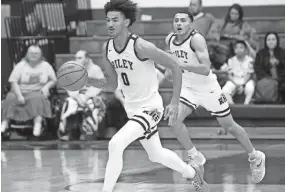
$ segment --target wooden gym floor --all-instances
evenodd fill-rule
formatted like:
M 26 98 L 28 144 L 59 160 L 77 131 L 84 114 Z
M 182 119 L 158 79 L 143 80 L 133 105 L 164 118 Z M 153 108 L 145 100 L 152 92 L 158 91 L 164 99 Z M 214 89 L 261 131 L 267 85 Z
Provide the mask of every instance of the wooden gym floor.
M 108 155 L 107 147 L 108 141 L 62 143 L 57 141 L 37 142 L 18 141 L 16 142 L 9 141 L 7 142 L 2 142 L 1 160 L 2 164 L 2 192 L 9 192 L 101 192 L 105 168 Z M 267 155 L 267 170 L 265 178 L 260 184 L 256 185 L 250 184 L 249 169 L 249 165 L 247 161 L 247 156 L 237 142 L 232 140 L 223 141 L 219 140 L 198 140 L 194 142 L 201 151 L 204 152 L 208 160 L 205 167 L 205 179 L 210 184 L 211 192 L 285 192 L 285 140 L 274 141 L 270 140 L 253 141 L 256 148 L 264 151 Z M 123 172 L 116 187 L 115 192 L 190 192 L 194 191 L 193 187 L 178 173 L 172 171 L 158 164 L 152 163 L 148 160 L 146 153 L 138 143 L 134 143 L 125 151 Z M 176 140 L 167 140 L 162 142 L 164 146 L 173 150 L 182 157 L 185 156 L 181 147 Z

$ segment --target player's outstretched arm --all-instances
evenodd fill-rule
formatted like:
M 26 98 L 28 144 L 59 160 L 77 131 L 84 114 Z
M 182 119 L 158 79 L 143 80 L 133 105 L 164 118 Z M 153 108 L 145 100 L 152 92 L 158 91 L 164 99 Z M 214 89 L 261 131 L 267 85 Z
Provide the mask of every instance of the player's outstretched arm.
M 136 43 L 135 48 L 139 56 L 143 56 L 140 58 L 148 58 L 154 61 L 155 62 L 160 64 L 165 67 L 170 69 L 172 71 L 173 77 L 173 93 L 171 103 L 166 109 L 165 118 L 168 118 L 170 115 L 169 124 L 173 124 L 171 122 L 177 118 L 178 108 L 179 99 L 181 90 L 182 78 L 182 71 L 179 66 L 179 61 L 175 58 L 173 57 L 169 54 L 156 47 L 154 44 L 140 38 L 139 38 Z M 172 108 L 173 106 L 177 107 L 177 110 Z M 168 111 L 172 111 L 169 114 Z
M 180 66 L 184 69 L 201 75 L 205 75 L 205 76 L 209 75 L 210 71 L 211 64 L 208 51 L 206 42 L 205 38 L 201 35 L 199 34 L 197 34 L 193 36 L 191 42 L 191 47 L 194 49 L 199 62 L 199 64 L 193 65 L 185 65 L 181 61 Z
M 88 78 L 88 82 L 87 83 L 88 85 L 103 89 L 103 90 L 108 91 L 114 92 L 117 88 L 118 85 L 117 74 L 115 70 L 112 65 L 107 58 L 106 53 L 106 49 L 107 43 L 104 43 L 103 48 L 102 55 L 103 61 L 102 63 L 98 63 L 98 65 L 102 70 L 103 74 L 104 72 L 104 77 L 102 78 Z

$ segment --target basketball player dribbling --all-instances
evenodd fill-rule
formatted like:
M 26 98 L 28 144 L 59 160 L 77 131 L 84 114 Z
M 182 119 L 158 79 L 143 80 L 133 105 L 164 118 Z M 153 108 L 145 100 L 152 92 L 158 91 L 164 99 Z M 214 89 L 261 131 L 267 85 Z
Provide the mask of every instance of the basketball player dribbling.
M 265 172 L 265 155 L 263 152 L 255 150 L 248 136 L 243 128 L 234 121 L 230 111 L 229 105 L 215 76 L 210 69 L 210 62 L 206 42 L 203 36 L 190 27 L 194 17 L 188 13 L 181 12 L 175 15 L 173 22 L 174 33 L 170 33 L 166 38 L 166 43 L 169 47 L 169 52 L 180 60 L 180 65 L 183 70 L 182 81 L 182 88 L 180 98 L 178 117 L 176 121 L 171 126 L 173 131 L 182 145 L 187 150 L 190 162 L 194 162 L 199 165 L 205 165 L 206 160 L 203 154 L 196 149 L 191 141 L 187 128 L 183 122 L 185 118 L 193 112 L 199 105 L 203 106 L 206 110 L 210 111 L 212 116 L 214 116 L 222 127 L 228 130 L 240 143 L 247 152 L 249 156 L 250 167 L 252 174 L 252 183 L 259 183 L 264 178 Z M 171 73 L 167 68 L 165 74 L 168 79 L 171 77 Z
M 158 133 L 157 126 L 163 115 L 163 104 L 162 99 L 158 91 L 158 80 L 154 64 L 154 62 L 159 63 L 172 71 L 173 77 L 173 94 L 171 102 L 166 108 L 164 114 L 164 118 L 169 120 L 169 126 L 176 120 L 181 89 L 182 77 L 182 71 L 178 66 L 179 61 L 167 53 L 159 49 L 153 44 L 129 32 L 129 28 L 136 20 L 137 5 L 129 0 L 111 0 L 104 5 L 109 36 L 113 37 L 103 45 L 104 50 L 103 57 L 105 61 L 101 66 L 106 79 L 89 79 L 87 84 L 97 87 L 103 88 L 114 92 L 119 84 L 124 96 L 124 107 L 130 120 L 113 136 L 108 145 L 109 157 L 106 168 L 105 178 L 103 186 L 103 192 L 112 192 L 123 167 L 123 153 L 127 146 L 138 139 L 146 151 L 150 160 L 161 164 L 181 173 L 183 177 L 189 179 L 192 183 L 196 191 L 206 191 L 207 185 L 203 178 L 198 165 L 188 165 L 174 152 L 162 147 Z

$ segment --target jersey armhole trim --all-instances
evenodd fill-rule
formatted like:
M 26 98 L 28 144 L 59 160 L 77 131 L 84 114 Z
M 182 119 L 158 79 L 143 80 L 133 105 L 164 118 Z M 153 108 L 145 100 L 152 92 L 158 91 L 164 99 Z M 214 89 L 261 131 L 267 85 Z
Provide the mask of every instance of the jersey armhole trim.
M 170 50 L 170 44 L 172 39 L 175 35 L 175 33 L 173 33 L 170 37 L 168 41 L 168 46 Z
M 137 58 L 141 61 L 146 61 L 150 59 L 148 58 L 141 58 L 139 57 L 137 52 L 135 48 L 136 40 L 140 37 L 138 36 L 133 36 L 130 38 L 134 40 L 134 42 L 133 46 L 134 52 Z
M 109 39 L 106 43 L 106 51 L 105 49 L 106 53 L 106 58 L 108 58 L 108 52 L 109 44 L 110 40 Z
M 192 39 L 194 35 L 198 33 L 198 31 L 194 30 L 193 29 L 190 35 L 190 42 L 189 42 L 191 50 L 194 52 L 195 52 L 195 49 L 192 47 L 191 42 Z

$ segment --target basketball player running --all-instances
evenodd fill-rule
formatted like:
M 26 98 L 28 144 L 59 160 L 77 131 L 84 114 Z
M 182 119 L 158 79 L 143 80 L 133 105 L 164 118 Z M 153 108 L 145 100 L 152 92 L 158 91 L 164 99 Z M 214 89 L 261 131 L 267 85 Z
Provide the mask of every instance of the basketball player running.
M 234 121 L 230 111 L 229 105 L 217 81 L 216 77 L 210 69 L 210 62 L 206 42 L 203 36 L 193 29 L 191 29 L 191 25 L 193 18 L 191 14 L 182 12 L 175 15 L 173 22 L 174 33 L 170 33 L 166 38 L 166 43 L 169 47 L 170 53 L 180 60 L 180 65 L 183 70 L 182 81 L 182 87 L 179 106 L 178 117 L 176 121 L 171 126 L 178 139 L 187 151 L 190 158 L 190 163 L 195 162 L 196 164 L 203 165 L 206 161 L 204 155 L 195 148 L 192 143 L 187 129 L 183 121 L 189 115 L 200 105 L 209 111 L 217 120 L 221 126 L 229 131 L 241 144 L 248 153 L 249 157 L 250 166 L 252 173 L 252 179 L 253 183 L 259 183 L 263 178 L 265 174 L 265 155 L 263 152 L 255 150 L 244 129 Z M 167 69 L 165 74 L 167 78 L 170 78 L 171 72 Z
M 107 164 L 103 188 L 103 192 L 109 192 L 113 191 L 118 178 L 122 170 L 123 164 L 123 153 L 127 146 L 131 144 L 135 140 L 139 139 L 142 145 L 146 151 L 151 161 L 160 163 L 168 167 L 181 173 L 182 176 L 192 181 L 196 191 L 204 191 L 207 186 L 200 173 L 199 166 L 193 165 L 189 166 L 180 159 L 176 153 L 162 147 L 157 130 L 157 125 L 162 117 L 163 109 L 162 99 L 158 91 L 158 80 L 154 64 L 154 62 L 161 63 L 172 71 L 173 75 L 173 94 L 171 102 L 166 108 L 165 113 L 165 118 L 169 118 L 170 125 L 175 121 L 178 110 L 179 97 L 181 89 L 182 77 L 182 71 L 178 65 L 179 61 L 170 55 L 159 49 L 153 44 L 129 32 L 129 27 L 135 22 L 136 14 L 136 4 L 129 0 L 111 0 L 105 4 L 104 8 L 106 16 L 107 25 L 109 34 L 112 38 L 103 45 L 104 51 L 103 57 L 106 62 L 101 66 L 105 75 L 106 80 L 90 79 L 88 84 L 97 87 L 105 88 L 106 90 L 115 91 L 119 83 L 125 98 L 124 104 L 129 120 L 113 137 L 110 141 L 108 146 L 109 154 L 109 158 Z

